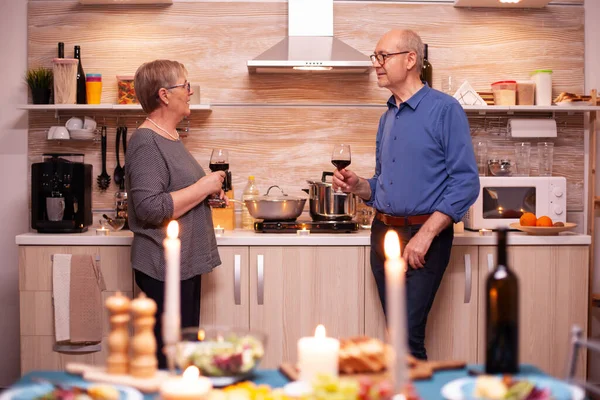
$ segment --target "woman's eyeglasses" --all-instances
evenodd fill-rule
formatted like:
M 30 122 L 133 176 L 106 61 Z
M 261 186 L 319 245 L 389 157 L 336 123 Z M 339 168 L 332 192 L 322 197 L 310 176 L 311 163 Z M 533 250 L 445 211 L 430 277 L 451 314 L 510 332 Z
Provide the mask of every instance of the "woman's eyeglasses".
M 188 93 L 192 92 L 191 91 L 191 84 L 190 82 L 186 82 L 182 84 L 178 84 L 164 88 L 168 90 L 179 87 L 183 87 L 183 88 L 187 89 Z

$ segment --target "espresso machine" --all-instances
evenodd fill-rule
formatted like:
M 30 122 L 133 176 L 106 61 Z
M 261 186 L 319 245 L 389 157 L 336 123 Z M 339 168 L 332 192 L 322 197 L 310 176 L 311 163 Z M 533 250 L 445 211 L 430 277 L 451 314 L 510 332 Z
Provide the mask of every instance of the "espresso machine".
M 92 166 L 83 162 L 84 154 L 43 154 L 43 162 L 31 164 L 31 227 L 41 233 L 79 233 L 87 231 L 87 227 L 92 224 L 93 219 L 92 212 Z

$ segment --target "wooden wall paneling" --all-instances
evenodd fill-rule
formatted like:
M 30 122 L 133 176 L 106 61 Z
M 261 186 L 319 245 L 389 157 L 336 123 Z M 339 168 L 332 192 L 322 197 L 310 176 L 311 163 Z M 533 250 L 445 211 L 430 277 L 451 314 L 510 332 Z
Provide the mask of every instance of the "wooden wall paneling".
M 230 2 L 176 3 L 168 7 L 154 6 L 84 6 L 76 2 L 29 2 L 29 66 L 50 65 L 59 41 L 65 42 L 67 56 L 71 56 L 74 43 L 81 45 L 83 66 L 88 73 L 103 73 L 103 102 L 114 102 L 116 97 L 116 74 L 133 74 L 142 62 L 158 58 L 178 59 L 188 67 L 190 80 L 200 84 L 202 101 L 214 103 L 379 103 L 387 98 L 388 92 L 377 87 L 374 75 L 322 75 L 318 74 L 278 75 L 248 75 L 246 63 L 282 39 L 287 33 L 287 4 L 283 2 Z M 508 78 L 524 79 L 535 68 L 550 68 L 554 70 L 554 91 L 583 91 L 584 9 L 578 6 L 558 6 L 526 10 L 457 9 L 450 5 L 407 4 L 368 2 L 335 2 L 334 7 L 334 31 L 336 36 L 366 54 L 370 54 L 382 33 L 393 28 L 408 28 L 416 30 L 430 46 L 430 60 L 434 67 L 434 86 L 438 86 L 442 76 L 450 74 L 458 81 L 469 80 L 476 89 L 488 89 L 491 82 Z

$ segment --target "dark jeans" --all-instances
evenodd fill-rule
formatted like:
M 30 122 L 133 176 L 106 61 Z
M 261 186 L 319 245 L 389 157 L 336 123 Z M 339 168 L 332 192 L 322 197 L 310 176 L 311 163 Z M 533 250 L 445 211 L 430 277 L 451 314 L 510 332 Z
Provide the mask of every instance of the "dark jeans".
M 165 283 L 155 279 L 135 269 L 135 282 L 139 287 L 147 296 L 155 301 L 157 305 L 156 322 L 154 328 L 154 332 L 157 344 L 157 350 L 156 354 L 159 368 L 163 369 L 167 368 L 166 358 L 163 352 L 162 327 L 162 316 L 164 308 L 164 293 Z M 183 281 L 181 281 L 181 327 L 198 327 L 200 319 L 201 274 L 197 276 Z
M 427 318 L 450 258 L 453 239 L 453 226 L 451 225 L 433 239 L 425 258 L 424 268 L 416 269 L 408 268 L 406 279 L 408 343 L 411 354 L 416 358 L 426 360 L 427 356 L 424 342 Z M 385 273 L 384 266 L 385 261 L 384 244 L 384 237 L 389 229 L 394 229 L 399 234 L 403 250 L 407 243 L 418 231 L 421 226 L 403 227 L 390 227 L 375 218 L 372 225 L 370 263 L 377 286 L 380 299 L 385 314 L 386 312 Z

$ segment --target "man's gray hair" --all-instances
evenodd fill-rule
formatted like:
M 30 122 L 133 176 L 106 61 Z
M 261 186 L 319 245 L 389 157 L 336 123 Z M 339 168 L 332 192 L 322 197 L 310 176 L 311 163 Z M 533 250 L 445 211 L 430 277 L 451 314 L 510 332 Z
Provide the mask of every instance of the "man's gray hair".
M 404 30 L 402 34 L 402 38 L 398 44 L 398 51 L 414 51 L 416 54 L 416 63 L 415 67 L 419 74 L 422 69 L 423 65 L 424 53 L 424 46 L 422 41 L 419 35 L 415 32 L 411 30 Z

